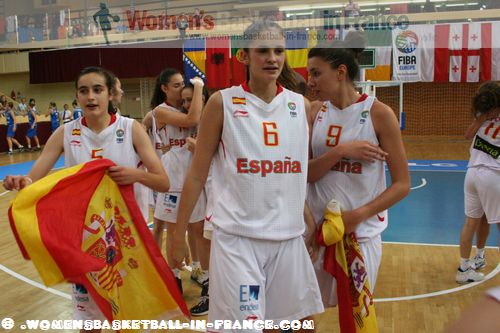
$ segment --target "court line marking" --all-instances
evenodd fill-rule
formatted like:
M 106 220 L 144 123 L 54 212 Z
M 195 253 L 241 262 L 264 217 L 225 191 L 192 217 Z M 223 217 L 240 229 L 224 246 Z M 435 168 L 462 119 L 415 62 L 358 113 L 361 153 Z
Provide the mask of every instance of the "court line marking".
M 410 188 L 412 190 L 418 189 L 423 187 L 427 185 L 427 182 L 425 178 L 421 178 L 421 182 L 422 182 L 420 185 Z
M 474 287 L 487 281 L 494 277 L 494 276 L 500 272 L 500 264 L 498 264 L 497 267 L 488 274 L 487 274 L 483 280 L 476 282 L 469 283 L 461 286 L 449 289 L 442 290 L 440 291 L 423 294 L 409 296 L 397 297 L 388 298 L 374 299 L 374 302 L 380 303 L 381 302 L 404 301 L 420 299 L 434 297 L 453 293 Z
M 14 271 L 13 271 L 1 264 L 0 265 L 0 270 L 1 270 L 17 279 L 21 280 L 22 281 L 35 287 L 51 293 L 69 300 L 71 300 L 71 295 L 55 289 L 47 287 L 40 283 L 32 280 Z
M 424 243 L 420 243 L 404 242 L 384 241 L 382 243 L 386 244 L 405 245 L 422 246 L 426 246 L 445 247 L 459 247 L 459 245 L 457 244 L 442 244 Z M 498 249 L 498 246 L 485 246 L 485 248 L 490 249 Z
M 7 194 L 8 193 L 12 192 L 10 191 L 6 191 L 2 193 L 0 193 L 0 197 L 1 197 Z

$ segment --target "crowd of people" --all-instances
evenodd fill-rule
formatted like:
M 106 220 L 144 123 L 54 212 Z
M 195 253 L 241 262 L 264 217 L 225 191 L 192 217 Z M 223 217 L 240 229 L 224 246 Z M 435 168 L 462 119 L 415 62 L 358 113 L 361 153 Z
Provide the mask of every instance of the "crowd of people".
M 7 176 L 3 184 L 9 190 L 23 188 L 45 176 L 60 155 L 64 153 L 66 167 L 92 160 L 91 149 L 103 149 L 103 157 L 113 160 L 118 166 L 110 168 L 109 174 L 119 184 L 135 183 L 136 197 L 146 220 L 152 207 L 155 239 L 162 247 L 163 231 L 167 228 L 166 255 L 182 292 L 181 271 L 186 263 L 187 253 L 191 253 L 193 271 L 191 276 L 201 287 L 200 301 L 190 309 L 193 316 L 208 314 L 209 321 L 257 319 L 286 320 L 307 319 L 338 303 L 336 279 L 325 271 L 325 248 L 318 245 L 317 233 L 321 226 L 327 205 L 333 199 L 340 203 L 345 233 L 358 241 L 363 259 L 358 263 L 357 272 L 369 283 L 371 296 L 376 284 L 382 253 L 381 233 L 388 227 L 388 209 L 406 196 L 411 188 L 408 165 L 397 118 L 391 108 L 375 98 L 359 92 L 353 84 L 359 73 L 358 57 L 365 42 L 363 31 L 351 31 L 343 41 L 315 46 L 308 54 L 308 95 L 316 97 L 313 103 L 303 96 L 304 84 L 285 62 L 285 33 L 279 25 L 270 21 L 256 21 L 245 30 L 242 58 L 247 67 L 247 83 L 207 95 L 202 79 L 194 78 L 185 86 L 185 79 L 178 70 L 167 68 L 158 76 L 149 112 L 142 125 L 118 114 L 118 106 L 122 93 L 119 80 L 107 70 L 96 67 L 85 68 L 78 76 L 75 83 L 77 97 L 71 112 L 66 104 L 60 113 L 54 102 L 50 105 L 53 133 L 28 176 Z M 90 297 L 82 297 L 83 286 L 73 286 L 74 318 L 79 319 L 104 319 L 102 313 Z M 485 214 L 490 223 L 499 223 L 498 206 L 481 209 L 481 193 L 467 216 L 476 219 Z M 128 146 L 120 148 L 99 134 L 116 125 L 126 129 Z M 77 152 L 70 146 L 71 133 L 77 129 L 80 139 L 86 150 Z M 384 165 L 389 170 L 390 178 L 387 186 Z M 76 117 L 77 104 L 84 117 Z M 498 173 L 498 164 L 488 168 Z M 21 145 L 11 137 L 11 144 Z

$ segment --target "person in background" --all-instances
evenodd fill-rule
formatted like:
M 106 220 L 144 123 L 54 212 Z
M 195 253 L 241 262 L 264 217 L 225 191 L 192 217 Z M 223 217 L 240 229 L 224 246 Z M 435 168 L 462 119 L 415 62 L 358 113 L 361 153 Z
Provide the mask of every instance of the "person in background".
M 69 123 L 69 122 L 73 120 L 71 109 L 70 111 L 69 108 L 68 104 L 64 104 L 63 107 L 63 111 L 61 112 L 61 116 L 63 124 Z
M 57 109 L 56 103 L 54 102 L 50 102 L 48 112 L 50 116 L 51 126 L 51 130 L 53 134 L 60 125 L 60 115 Z
M 5 112 L 7 128 L 7 133 L 6 138 L 8 145 L 8 152 L 7 152 L 9 155 L 13 153 L 13 143 L 17 145 L 19 150 L 21 151 L 25 148 L 15 139 L 15 133 L 17 128 L 17 124 L 13 109 L 14 106 L 12 102 L 8 102 Z
M 41 149 L 39 141 L 37 134 L 37 116 L 35 112 L 35 103 L 34 99 L 30 99 L 30 103 L 28 106 L 28 112 L 27 114 L 29 123 L 28 126 L 28 130 L 25 137 L 27 142 L 27 149 L 32 150 L 31 143 L 31 139 L 33 139 L 36 145 L 37 146 L 33 148 L 33 150 L 39 150 Z
M 27 109 L 26 99 L 24 97 L 20 99 L 20 103 L 18 104 L 17 109 L 19 113 L 19 115 L 26 115 Z
M 76 99 L 72 102 L 73 112 L 73 119 L 75 120 L 80 118 L 84 115 L 83 114 L 81 107 L 78 104 L 76 100 Z

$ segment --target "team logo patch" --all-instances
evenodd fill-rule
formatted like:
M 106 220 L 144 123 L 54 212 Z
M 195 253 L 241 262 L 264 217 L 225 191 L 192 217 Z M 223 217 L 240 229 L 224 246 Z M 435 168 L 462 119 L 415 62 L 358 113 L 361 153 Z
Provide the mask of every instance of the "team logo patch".
M 293 102 L 288 102 L 288 108 L 293 111 L 296 110 L 296 104 Z
M 362 111 L 361 115 L 360 124 L 364 124 L 366 121 L 367 116 L 368 118 L 369 111 L 367 110 L 363 111 Z
M 73 129 L 72 131 L 72 135 L 75 136 L 80 136 L 81 134 L 81 130 L 79 129 Z
M 246 98 L 244 97 L 232 97 L 232 103 L 236 105 L 246 105 Z
M 237 110 L 233 111 L 233 117 L 243 117 L 247 118 L 248 116 L 248 112 L 243 110 Z
M 122 129 L 118 129 L 116 132 L 116 142 L 119 143 L 123 143 L 124 139 L 123 136 L 124 138 L 124 130 Z
M 258 304 L 259 299 L 260 285 L 240 285 L 239 291 L 240 297 L 240 311 L 255 311 L 259 309 L 259 302 Z

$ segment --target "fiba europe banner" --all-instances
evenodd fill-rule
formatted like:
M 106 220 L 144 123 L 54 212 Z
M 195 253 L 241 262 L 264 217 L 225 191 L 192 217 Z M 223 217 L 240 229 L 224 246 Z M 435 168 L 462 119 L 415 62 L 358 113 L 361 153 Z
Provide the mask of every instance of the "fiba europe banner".
M 418 25 L 409 27 L 405 30 L 397 28 L 392 31 L 393 51 L 393 80 L 409 82 L 420 81 L 427 81 L 424 79 L 426 68 L 426 57 L 429 53 L 424 51 L 426 48 L 433 49 L 434 45 L 433 36 L 434 27 L 430 25 Z
M 500 28 L 500 22 L 476 22 L 472 23 L 462 23 L 427 25 L 419 25 L 409 26 L 407 30 L 393 29 L 393 79 L 398 81 L 451 82 L 478 82 L 500 79 L 500 39 L 498 35 Z
M 173 275 L 159 250 L 134 198 L 133 185 L 118 186 L 105 172 L 114 163 L 106 159 L 99 159 L 54 173 L 32 184 L 18 193 L 9 210 L 10 225 L 25 259 L 31 259 L 45 284 L 49 286 L 66 281 L 83 284 L 108 320 L 130 320 L 167 319 L 188 314 L 187 308 L 178 289 Z

